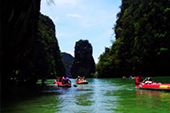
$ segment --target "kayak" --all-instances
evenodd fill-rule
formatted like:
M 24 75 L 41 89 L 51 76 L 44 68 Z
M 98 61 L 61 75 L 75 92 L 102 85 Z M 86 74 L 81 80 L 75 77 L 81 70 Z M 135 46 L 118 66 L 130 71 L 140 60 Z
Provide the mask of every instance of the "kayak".
M 58 87 L 71 87 L 71 83 L 69 83 L 63 84 L 62 82 L 58 82 Z
M 84 80 L 86 81 L 82 80 L 84 81 L 80 80 L 75 82 L 78 84 L 88 84 L 88 81 Z
M 150 84 L 144 83 L 137 85 L 136 88 L 143 89 L 155 90 L 164 91 L 170 91 L 170 84 L 167 84 L 163 83 L 165 84 L 155 83 Z
M 53 84 L 56 84 L 58 82 L 55 80 L 54 79 Z

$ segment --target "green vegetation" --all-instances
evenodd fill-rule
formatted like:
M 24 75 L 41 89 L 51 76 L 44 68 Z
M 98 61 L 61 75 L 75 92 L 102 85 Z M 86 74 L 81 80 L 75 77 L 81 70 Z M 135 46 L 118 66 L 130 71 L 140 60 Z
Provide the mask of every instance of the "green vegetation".
M 170 24 L 169 20 L 170 16 L 170 0 L 160 0 L 162 1 L 154 0 L 122 0 L 121 11 L 117 14 L 118 18 L 114 30 L 116 34 L 116 40 L 110 48 L 106 48 L 105 52 L 100 56 L 99 61 L 97 65 L 98 77 L 119 77 L 133 75 L 137 75 L 138 72 L 142 72 L 146 76 L 164 76 L 169 75 L 170 71 L 170 31 L 169 33 Z
M 95 69 L 95 67 L 96 69 L 95 64 L 92 54 L 93 51 L 91 50 L 93 49 L 91 45 L 88 40 L 84 40 L 80 39 L 82 40 L 77 41 L 75 47 L 75 53 L 74 53 L 75 55 L 74 60 L 71 66 L 71 73 L 73 78 L 77 78 L 77 76 L 83 77 L 83 76 L 87 78 L 91 78 L 94 77 Z
M 36 81 L 37 83 L 38 78 L 56 78 L 56 76 L 65 76 L 65 67 L 63 62 L 62 59 L 57 40 L 55 36 L 55 27 L 51 19 L 48 17 L 41 14 L 40 13 L 37 29 L 38 27 L 37 37 L 33 40 L 32 44 L 34 45 L 31 52 L 28 63 L 27 62 L 27 67 L 22 67 L 14 68 L 12 73 L 9 79 L 11 79 L 9 82 L 13 84 L 12 85 L 16 84 L 15 82 L 22 85 L 24 84 L 31 85 L 35 85 Z
M 50 18 L 46 16 L 41 14 L 39 18 L 38 27 L 38 37 L 39 35 L 38 43 L 40 43 L 42 54 L 40 55 L 43 55 L 38 57 L 43 59 L 40 59 L 41 65 L 42 65 L 44 61 L 44 66 L 45 68 L 40 70 L 45 71 L 47 79 L 48 78 L 55 78 L 55 76 L 65 76 L 65 68 L 64 64 L 62 60 L 62 55 L 59 49 L 58 42 L 55 36 L 55 26 L 51 19 Z

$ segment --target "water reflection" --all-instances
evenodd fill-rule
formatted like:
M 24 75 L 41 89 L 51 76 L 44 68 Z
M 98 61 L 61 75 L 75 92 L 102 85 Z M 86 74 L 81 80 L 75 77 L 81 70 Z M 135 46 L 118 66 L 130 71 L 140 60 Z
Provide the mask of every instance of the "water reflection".
M 59 104 L 57 108 L 60 112 L 65 113 L 69 112 L 74 113 L 79 113 L 77 112 L 86 113 L 88 112 L 93 113 L 106 113 L 114 110 L 115 108 L 116 110 L 117 102 L 116 102 L 118 98 L 113 95 L 115 91 L 119 88 L 114 85 L 115 83 L 111 81 L 107 82 L 107 80 L 104 80 L 102 84 L 101 80 L 95 79 L 91 79 L 87 81 L 90 81 L 89 84 L 85 84 L 77 85 L 77 87 L 74 87 L 66 89 L 63 88 L 54 90 L 51 89 L 44 92 L 54 92 L 54 95 L 56 92 L 56 97 L 60 97 L 57 99 L 59 99 L 58 104 Z
M 169 110 L 170 110 L 170 93 L 166 92 L 157 91 L 147 90 L 141 90 L 137 89 L 136 92 L 136 99 L 137 97 L 136 106 L 139 107 L 143 107 L 155 109 L 161 109 L 161 106 L 165 111 L 165 108 Z
M 32 98 L 25 99 L 20 101 L 16 101 L 12 103 L 7 105 L 5 109 L 3 106 L 3 113 L 59 113 L 121 113 L 146 112 L 146 111 L 151 113 L 164 112 L 170 111 L 170 93 L 156 91 L 146 90 L 139 90 L 135 89 L 133 80 L 125 79 L 87 79 L 88 82 L 89 80 L 89 84 L 85 84 L 77 85 L 77 87 L 72 86 L 71 88 L 59 87 L 45 87 L 41 95 Z M 72 79 L 72 85 L 76 84 L 75 83 L 75 79 Z

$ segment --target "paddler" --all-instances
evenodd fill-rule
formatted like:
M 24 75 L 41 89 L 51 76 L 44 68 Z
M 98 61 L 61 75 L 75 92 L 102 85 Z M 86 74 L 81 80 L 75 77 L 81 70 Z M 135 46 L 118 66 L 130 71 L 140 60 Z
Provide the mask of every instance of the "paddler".
M 143 78 L 141 74 L 140 74 L 136 77 L 135 86 L 136 86 L 143 82 Z
M 76 81 L 79 81 L 80 80 L 80 76 L 79 75 L 76 79 Z
M 149 84 L 156 83 L 154 80 L 153 82 L 151 77 L 148 77 L 146 81 L 143 83 Z
M 71 79 L 70 81 L 69 77 L 65 77 L 67 78 L 65 80 L 66 84 L 71 83 Z

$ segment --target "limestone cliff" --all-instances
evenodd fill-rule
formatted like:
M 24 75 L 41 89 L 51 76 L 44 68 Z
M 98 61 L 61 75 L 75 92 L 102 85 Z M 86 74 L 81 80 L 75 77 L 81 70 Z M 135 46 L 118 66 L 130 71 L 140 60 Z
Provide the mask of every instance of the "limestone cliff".
M 72 76 L 70 70 L 71 66 L 73 62 L 74 58 L 71 54 L 64 52 L 62 54 L 62 58 L 66 68 L 66 76 L 70 77 L 71 79 Z
M 93 77 L 93 75 L 95 72 L 95 64 L 92 54 L 93 50 L 92 52 L 92 47 L 90 43 L 89 44 L 88 40 L 78 40 L 80 41 L 76 42 L 75 49 L 75 53 L 74 51 L 75 57 L 75 58 L 72 65 L 71 70 L 72 77 L 74 78 L 78 76 Z
M 51 78 L 57 75 L 60 76 L 65 76 L 65 70 L 64 65 L 61 59 L 61 52 L 60 52 L 57 40 L 55 36 L 55 26 L 51 19 L 46 16 L 42 15 L 41 16 L 39 12 L 40 8 L 40 0 L 16 0 L 14 1 L 4 0 L 0 3 L 2 3 L 2 7 L 1 24 L 1 45 L 0 51 L 1 59 L 1 67 L 2 85 L 7 86 L 11 83 L 11 79 L 17 76 L 17 80 L 24 85 L 25 80 L 29 85 L 35 84 L 38 78 L 44 77 Z
M 1 68 L 2 82 L 4 83 L 8 83 L 9 79 L 13 74 L 13 70 L 17 69 L 21 68 L 19 69 L 27 68 L 28 65 L 27 65 L 30 60 L 32 53 L 33 48 L 35 43 L 34 42 L 37 36 L 37 25 L 40 7 L 40 0 L 2 0 L 1 3 L 1 7 L 1 17 L 0 15 L 1 21 L 1 46 L 0 50 L 1 60 Z
M 42 75 L 46 78 L 56 78 L 56 76 L 65 76 L 65 68 L 64 64 L 62 60 L 62 55 L 60 51 L 57 39 L 55 35 L 55 26 L 53 22 L 49 17 L 42 14 L 39 16 L 38 29 L 38 36 L 35 41 L 36 41 L 36 44 L 34 50 L 34 54 L 35 52 L 33 59 L 34 64 L 36 64 L 36 67 L 34 67 L 39 69 L 36 69 L 37 73 Z M 40 51 L 37 51 L 38 50 Z

